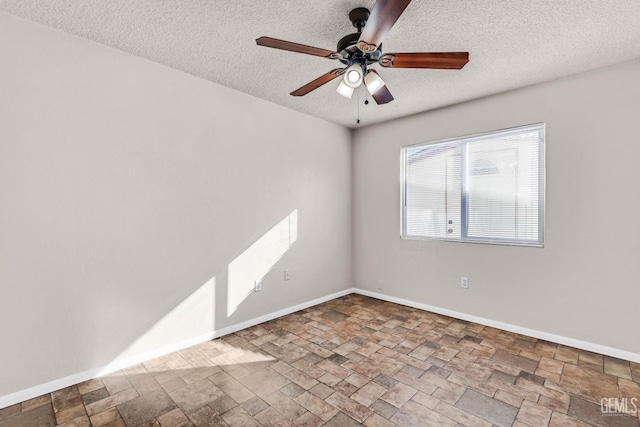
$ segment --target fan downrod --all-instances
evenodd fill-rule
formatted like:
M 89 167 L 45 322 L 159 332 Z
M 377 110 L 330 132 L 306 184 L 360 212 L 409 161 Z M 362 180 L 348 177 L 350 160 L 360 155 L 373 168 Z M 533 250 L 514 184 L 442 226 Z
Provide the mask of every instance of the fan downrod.
M 361 33 L 370 15 L 370 11 L 366 8 L 362 7 L 359 7 L 352 10 L 349 14 L 349 18 L 355 28 L 357 28 L 358 33 Z
M 361 52 L 355 47 L 360 37 L 362 30 L 365 26 L 370 16 L 370 11 L 364 7 L 359 7 L 350 11 L 349 18 L 353 25 L 357 30 L 357 32 L 348 35 L 339 40 L 336 51 L 341 53 L 343 57 L 342 62 L 346 64 L 351 64 L 349 58 L 363 56 Z M 372 59 L 372 60 L 377 61 L 381 54 L 380 49 L 376 49 L 378 50 L 367 56 L 366 60 Z

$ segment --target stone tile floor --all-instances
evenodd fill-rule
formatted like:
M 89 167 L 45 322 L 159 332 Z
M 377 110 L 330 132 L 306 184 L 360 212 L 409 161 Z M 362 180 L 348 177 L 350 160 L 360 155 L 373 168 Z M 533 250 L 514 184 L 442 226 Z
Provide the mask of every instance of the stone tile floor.
M 634 409 L 631 398 L 640 398 L 640 365 L 629 362 L 358 295 L 353 294 L 96 379 L 76 385 L 0 410 L 0 427 L 29 426 L 244 426 L 404 426 L 640 426 L 638 414 L 602 414 L 601 398 L 627 398 L 629 412 Z

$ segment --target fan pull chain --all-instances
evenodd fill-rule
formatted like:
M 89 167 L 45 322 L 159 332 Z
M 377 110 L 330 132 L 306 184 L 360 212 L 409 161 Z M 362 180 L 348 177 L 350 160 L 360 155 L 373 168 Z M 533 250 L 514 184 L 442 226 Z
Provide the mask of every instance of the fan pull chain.
M 361 123 L 360 122 L 360 92 L 362 91 L 358 91 L 357 109 L 357 124 Z

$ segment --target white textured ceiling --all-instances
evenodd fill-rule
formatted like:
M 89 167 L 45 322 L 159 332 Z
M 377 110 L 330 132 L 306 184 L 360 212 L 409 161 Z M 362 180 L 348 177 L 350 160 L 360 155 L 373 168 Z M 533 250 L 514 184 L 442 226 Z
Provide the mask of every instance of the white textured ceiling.
M 263 35 L 333 50 L 341 37 L 355 31 L 347 17 L 348 11 L 357 6 L 373 7 L 374 0 L 297 0 L 293 1 L 203 0 L 0 0 L 0 10 L 104 44 L 323 119 L 354 128 L 359 104 L 361 126 L 440 107 L 613 64 L 640 58 L 640 0 L 429 0 L 413 0 L 383 42 L 383 52 L 442 51 L 470 51 L 470 62 L 460 71 L 440 70 L 378 69 L 395 98 L 390 104 L 379 106 L 372 102 L 363 106 L 366 90 L 361 86 L 350 101 L 334 92 L 339 81 L 333 81 L 303 97 L 292 97 L 288 93 L 341 64 L 337 61 L 256 46 L 255 39 Z

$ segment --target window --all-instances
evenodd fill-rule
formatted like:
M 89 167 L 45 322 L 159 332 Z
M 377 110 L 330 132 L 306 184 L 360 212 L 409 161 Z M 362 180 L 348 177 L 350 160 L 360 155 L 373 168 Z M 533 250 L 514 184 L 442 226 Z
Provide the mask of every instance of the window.
M 529 126 L 427 144 L 405 147 L 402 150 L 402 236 L 410 238 L 427 238 L 471 242 L 516 244 L 520 245 L 543 246 L 544 158 L 544 123 Z

